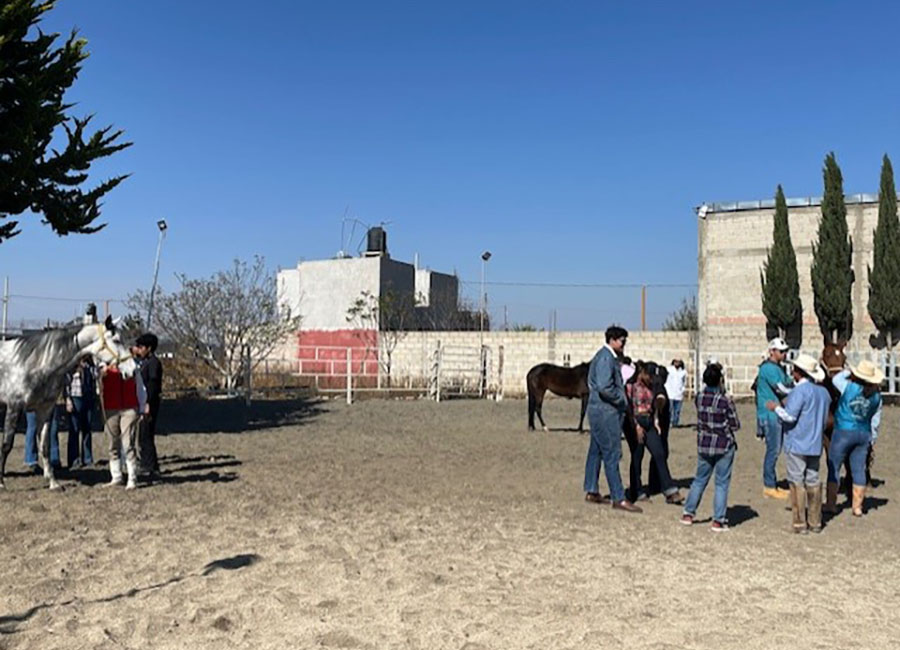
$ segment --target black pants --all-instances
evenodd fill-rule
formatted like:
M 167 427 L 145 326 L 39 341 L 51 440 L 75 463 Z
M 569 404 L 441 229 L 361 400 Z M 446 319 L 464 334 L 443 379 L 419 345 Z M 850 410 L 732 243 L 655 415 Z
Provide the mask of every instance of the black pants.
M 662 488 L 658 470 L 655 463 L 651 463 L 649 467 L 648 478 L 648 494 L 653 495 L 662 492 Z M 662 440 L 664 450 L 664 454 L 666 461 L 666 465 L 669 455 L 669 451 L 668 432 L 663 424 L 661 422 L 661 426 L 664 430 L 659 433 Z
M 151 404 L 150 414 L 142 416 L 139 426 L 138 445 L 138 458 L 142 473 L 159 472 L 159 466 L 155 440 L 157 418 L 159 407 L 154 408 Z
M 638 498 L 642 487 L 641 478 L 641 471 L 645 448 L 649 451 L 654 465 L 659 476 L 661 489 L 664 493 L 674 485 L 667 464 L 666 455 L 666 447 L 661 436 L 654 426 L 650 418 L 638 417 L 638 422 L 644 429 L 644 442 L 639 444 L 635 431 L 626 432 L 626 437 L 628 441 L 631 453 L 630 476 L 630 483 L 626 498 L 633 502 Z

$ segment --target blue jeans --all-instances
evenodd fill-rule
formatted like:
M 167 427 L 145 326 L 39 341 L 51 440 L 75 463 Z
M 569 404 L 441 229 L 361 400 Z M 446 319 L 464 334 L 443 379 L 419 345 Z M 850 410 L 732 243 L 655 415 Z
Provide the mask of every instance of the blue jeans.
M 774 416 L 763 419 L 758 419 L 757 423 L 758 429 L 765 441 L 766 447 L 763 465 L 763 480 L 765 488 L 775 488 L 777 484 L 776 473 L 776 463 L 782 447 L 782 427 L 780 421 Z
M 36 415 L 34 411 L 26 411 L 26 420 L 25 449 L 24 460 L 25 464 L 31 466 L 37 466 L 39 458 L 38 441 L 38 433 L 36 429 Z M 58 406 L 54 406 L 50 418 L 50 428 L 48 434 L 50 438 L 50 464 L 56 466 L 61 466 L 58 439 Z
M 621 449 L 622 417 L 618 414 L 612 414 L 605 410 L 589 407 L 588 412 L 591 434 L 590 443 L 585 468 L 584 489 L 585 493 L 599 493 L 598 481 L 601 464 L 605 466 L 605 472 L 610 491 L 611 499 L 615 504 L 625 499 L 625 492 L 619 470 L 619 463 L 622 454 Z
M 679 426 L 680 422 L 680 417 L 682 409 L 683 401 L 681 400 L 670 400 L 671 426 L 675 427 Z
M 699 454 L 696 475 L 692 483 L 684 508 L 685 513 L 695 516 L 703 494 L 711 476 L 715 471 L 715 491 L 713 511 L 713 519 L 724 524 L 727 520 L 727 498 L 731 480 L 735 448 L 733 447 L 723 455 L 711 455 Z
M 840 477 L 840 470 L 845 458 L 849 455 L 852 478 L 852 483 L 857 486 L 863 486 L 867 485 L 866 476 L 866 462 L 871 436 L 870 431 L 859 431 L 837 430 L 833 433 L 828 456 L 828 482 L 838 484 Z
M 80 397 L 71 397 L 73 409 L 69 415 L 69 434 L 67 446 L 67 463 L 70 468 L 76 459 L 80 459 L 83 465 L 89 465 L 93 464 L 92 453 L 92 421 L 93 401 L 87 401 Z

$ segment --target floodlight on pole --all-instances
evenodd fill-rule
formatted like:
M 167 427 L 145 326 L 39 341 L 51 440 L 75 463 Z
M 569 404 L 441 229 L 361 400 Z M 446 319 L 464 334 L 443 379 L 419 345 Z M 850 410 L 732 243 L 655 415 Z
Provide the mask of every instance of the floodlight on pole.
M 484 319 L 486 307 L 485 278 L 485 274 L 486 264 L 492 255 L 490 251 L 484 251 L 481 256 L 482 261 L 481 270 L 480 322 L 481 341 L 482 347 L 483 345 Z
M 165 237 L 167 229 L 167 222 L 163 219 L 159 219 L 156 224 L 159 231 L 158 244 L 156 254 L 153 279 L 149 300 L 146 326 L 146 330 L 151 330 L 152 314 L 154 303 L 154 298 L 157 285 L 162 243 Z

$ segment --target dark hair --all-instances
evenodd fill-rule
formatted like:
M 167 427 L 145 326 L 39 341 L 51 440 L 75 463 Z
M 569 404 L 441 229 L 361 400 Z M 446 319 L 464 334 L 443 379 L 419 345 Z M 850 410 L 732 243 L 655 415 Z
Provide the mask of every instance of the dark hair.
M 666 367 L 662 365 L 659 365 L 657 371 L 657 375 L 664 384 L 668 378 L 668 371 Z
M 613 325 L 608 327 L 605 333 L 605 337 L 607 344 L 611 341 L 623 338 L 627 338 L 628 334 L 627 330 L 619 326 Z
M 703 375 L 703 383 L 707 386 L 717 388 L 721 386 L 722 378 L 722 367 L 718 364 L 710 364 L 705 368 Z
M 626 356 L 622 357 L 621 361 L 623 365 L 630 365 L 632 364 L 632 360 L 629 356 Z
M 151 352 L 155 352 L 157 348 L 158 344 L 158 337 L 151 333 L 145 333 L 136 338 L 135 345 L 149 348 Z

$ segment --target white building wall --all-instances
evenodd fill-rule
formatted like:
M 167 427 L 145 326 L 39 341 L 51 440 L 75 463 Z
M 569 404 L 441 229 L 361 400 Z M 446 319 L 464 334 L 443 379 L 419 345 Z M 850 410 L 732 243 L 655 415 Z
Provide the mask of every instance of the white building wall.
M 295 269 L 278 272 L 279 298 L 287 307 L 298 308 L 302 318 L 301 329 L 307 330 L 330 331 L 352 329 L 356 325 L 346 322 L 347 311 L 365 290 L 377 297 L 380 289 L 381 257 L 362 257 L 300 262 Z

